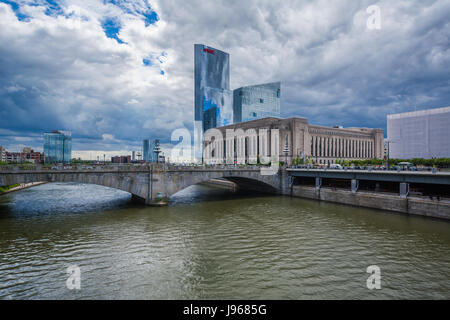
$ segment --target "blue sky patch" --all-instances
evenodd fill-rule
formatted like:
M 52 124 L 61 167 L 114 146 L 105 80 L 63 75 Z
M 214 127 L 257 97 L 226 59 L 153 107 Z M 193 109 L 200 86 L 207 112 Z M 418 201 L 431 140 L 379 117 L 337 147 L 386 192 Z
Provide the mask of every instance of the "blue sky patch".
M 0 0 L 0 3 L 4 3 L 11 6 L 12 9 L 19 21 L 27 21 L 30 17 L 20 12 L 20 8 L 17 2 L 6 0 Z
M 146 66 L 151 66 L 152 64 L 151 60 L 146 58 L 143 59 L 143 64 Z
M 132 1 L 122 0 L 105 0 L 103 1 L 105 4 L 109 3 L 114 5 L 120 8 L 124 12 L 136 16 L 141 16 L 145 23 L 146 27 L 157 22 L 160 19 L 158 15 L 152 8 L 148 1 L 144 1 L 146 8 L 143 8 L 136 3 Z
M 45 3 L 47 4 L 45 12 L 46 15 L 51 16 L 63 15 L 64 13 L 63 9 L 61 7 L 56 1 L 50 0 L 46 0 Z
M 147 27 L 152 24 L 156 23 L 159 19 L 159 18 L 156 12 L 151 10 L 142 13 L 143 17 L 144 15 L 145 26 Z
M 119 22 L 115 19 L 111 18 L 107 18 L 102 22 L 102 26 L 107 37 L 110 38 L 117 40 L 117 42 L 121 44 L 124 43 L 118 36 L 121 27 Z

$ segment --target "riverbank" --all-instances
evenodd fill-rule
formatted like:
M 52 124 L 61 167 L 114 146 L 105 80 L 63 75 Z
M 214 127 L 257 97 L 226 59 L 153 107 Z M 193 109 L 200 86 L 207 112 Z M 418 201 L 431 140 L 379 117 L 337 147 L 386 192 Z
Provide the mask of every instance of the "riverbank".
M 447 199 L 439 201 L 437 199 L 431 200 L 421 197 L 410 196 L 405 199 L 395 194 L 367 192 L 363 191 L 359 191 L 355 193 L 347 190 L 328 188 L 322 188 L 318 190 L 314 187 L 304 186 L 293 186 L 291 191 L 283 194 L 289 196 L 310 199 L 321 201 L 330 202 L 360 207 L 372 208 L 377 209 L 407 214 L 424 216 L 442 219 L 450 220 L 450 203 Z M 213 179 L 201 184 L 208 186 L 221 188 L 236 191 L 238 186 L 234 183 L 223 179 Z
M 450 202 L 446 201 L 430 200 L 417 197 L 409 197 L 403 198 L 397 195 L 384 193 L 362 192 L 363 191 L 353 192 L 339 189 L 325 188 L 316 189 L 315 187 L 303 186 L 293 186 L 290 195 L 296 197 L 304 198 L 337 203 L 361 207 L 373 208 L 378 209 L 403 213 L 407 214 L 424 216 L 443 219 L 450 220 Z
M 18 191 L 32 187 L 47 183 L 48 182 L 35 182 L 31 183 L 26 183 L 20 184 L 12 188 L 2 192 L 0 192 L 0 196 L 6 194 Z

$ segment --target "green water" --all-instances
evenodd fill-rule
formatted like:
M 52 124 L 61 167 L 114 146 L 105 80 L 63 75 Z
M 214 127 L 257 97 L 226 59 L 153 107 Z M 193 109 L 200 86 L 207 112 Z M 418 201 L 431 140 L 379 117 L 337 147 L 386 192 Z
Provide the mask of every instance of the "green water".
M 172 197 L 169 207 L 153 208 L 131 203 L 129 194 L 116 190 L 92 185 L 55 183 L 43 185 L 0 197 L 0 299 L 317 299 L 398 299 L 405 298 L 450 299 L 450 223 L 442 221 L 288 197 L 264 197 L 248 194 L 239 194 L 203 186 L 193 186 Z M 365 271 L 372 264 L 381 268 L 381 290 L 369 290 L 365 284 L 369 274 Z M 66 285 L 68 266 L 79 266 L 81 273 L 81 290 L 69 290 Z

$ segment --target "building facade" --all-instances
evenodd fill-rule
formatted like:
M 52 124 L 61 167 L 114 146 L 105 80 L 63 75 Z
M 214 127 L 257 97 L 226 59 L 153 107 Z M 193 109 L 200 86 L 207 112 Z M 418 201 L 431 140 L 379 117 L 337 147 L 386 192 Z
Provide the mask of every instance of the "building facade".
M 4 147 L 0 146 L 0 162 L 4 162 L 8 161 L 6 159 L 6 149 Z
M 387 135 L 388 137 L 390 158 L 404 159 L 423 158 L 427 159 L 436 158 L 450 158 L 450 107 L 425 110 L 387 115 Z
M 369 159 L 373 158 L 382 159 L 384 150 L 383 144 L 384 134 L 382 129 L 356 128 L 340 128 L 310 125 L 306 118 L 296 118 L 282 119 L 270 117 L 217 128 L 221 133 L 223 140 L 212 138 L 205 139 L 204 146 L 206 153 L 223 160 L 232 158 L 236 161 L 238 157 L 244 157 L 246 162 L 252 159 L 253 163 L 259 156 L 274 156 L 278 154 L 278 159 L 290 164 L 294 158 L 307 158 L 317 164 L 331 164 L 343 160 Z M 227 135 L 227 129 L 236 133 L 240 129 L 247 134 L 238 136 Z M 206 138 L 209 133 L 205 133 Z
M 269 117 L 280 117 L 280 105 L 281 83 L 278 82 L 243 87 L 233 90 L 233 123 L 238 123 Z
M 157 162 L 157 156 L 155 152 L 154 151 L 157 144 L 158 143 L 159 145 L 159 140 L 157 139 L 153 140 L 144 140 L 143 143 L 143 160 L 146 162 Z
M 195 145 L 195 157 L 201 160 L 201 144 L 203 132 L 213 127 L 231 124 L 233 120 L 233 94 L 230 88 L 230 69 L 229 54 L 225 52 L 200 44 L 194 44 L 194 82 L 195 120 L 194 125 Z
M 61 131 L 55 130 L 50 132 L 44 133 L 44 149 L 45 163 L 71 163 L 72 138 L 71 133 L 66 131 Z
M 126 156 L 117 156 L 111 157 L 111 162 L 115 164 L 130 163 L 132 162 L 131 157 L 130 155 Z

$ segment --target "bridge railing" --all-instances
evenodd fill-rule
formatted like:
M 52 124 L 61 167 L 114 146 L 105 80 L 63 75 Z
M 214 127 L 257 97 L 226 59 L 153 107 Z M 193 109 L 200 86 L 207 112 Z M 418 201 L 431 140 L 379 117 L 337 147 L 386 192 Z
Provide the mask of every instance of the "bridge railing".
M 0 172 L 29 172 L 36 171 L 40 172 L 45 171 L 51 172 L 58 171 L 84 171 L 82 172 L 91 171 L 134 171 L 138 172 L 154 170 L 159 171 L 167 170 L 174 171 L 193 171 L 216 170 L 259 170 L 261 166 L 253 165 L 238 164 L 232 165 L 228 164 L 208 165 L 186 165 L 164 164 L 112 164 L 90 165 L 64 165 L 22 164 L 15 164 L 13 165 L 0 165 Z

